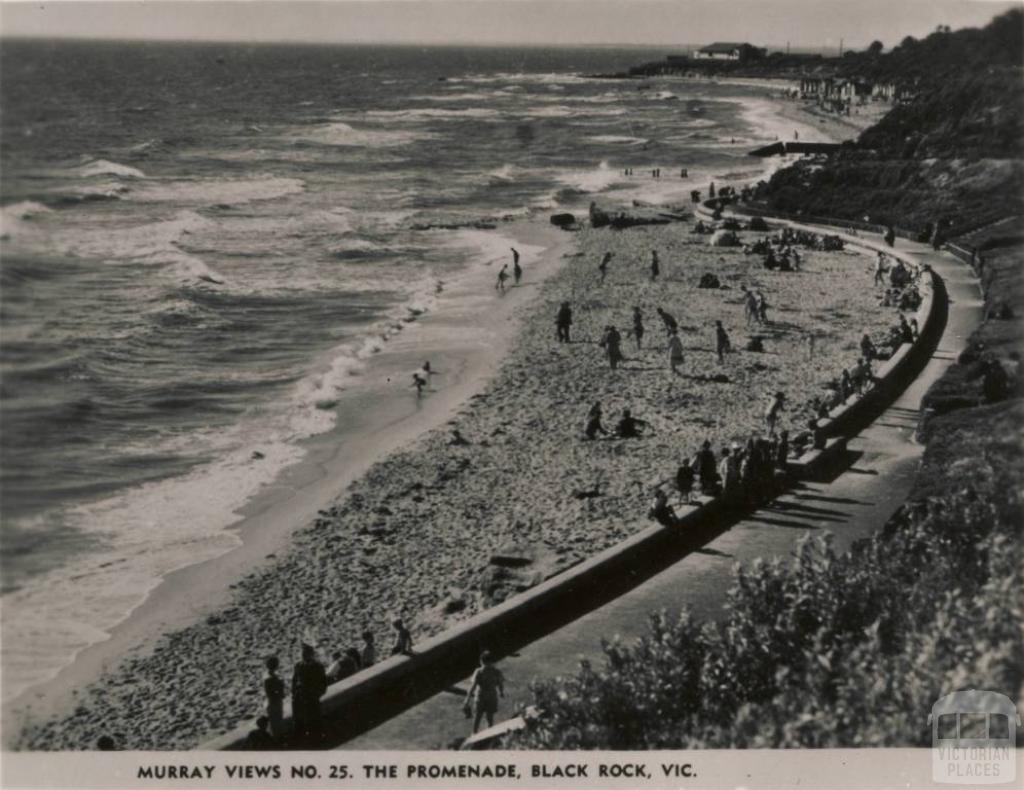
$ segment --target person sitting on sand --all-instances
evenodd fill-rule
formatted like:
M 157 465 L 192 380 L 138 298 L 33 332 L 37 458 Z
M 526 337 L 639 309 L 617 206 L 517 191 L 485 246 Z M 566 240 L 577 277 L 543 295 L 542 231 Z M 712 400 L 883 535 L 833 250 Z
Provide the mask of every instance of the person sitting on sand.
M 608 270 L 608 265 L 613 255 L 611 252 L 606 252 L 603 257 L 598 267 L 600 274 L 600 283 L 604 283 Z
M 504 264 L 498 274 L 495 289 L 503 293 L 505 290 L 505 283 L 509 277 L 507 264 Z
M 635 339 L 638 351 L 642 346 L 642 339 L 645 331 L 642 314 L 639 305 L 633 308 L 633 335 Z
M 570 328 L 572 324 L 572 311 L 569 302 L 562 302 L 556 317 L 556 332 L 558 341 L 566 343 L 570 342 Z
M 697 471 L 701 493 L 707 495 L 714 495 L 717 491 L 719 483 L 719 478 L 717 470 L 717 461 L 710 440 L 705 440 L 696 457 Z
M 458 428 L 454 428 L 449 442 L 449 446 L 467 446 L 471 444 L 461 433 Z
M 393 621 L 393 627 L 395 631 L 395 641 L 391 650 L 391 655 L 413 655 L 413 642 L 411 633 L 400 618 Z
M 641 435 L 640 428 L 648 428 L 650 424 L 646 421 L 632 416 L 630 409 L 627 408 L 623 410 L 622 415 L 616 427 L 616 435 L 620 438 L 640 438 Z
M 494 717 L 497 712 L 499 697 L 504 697 L 504 679 L 502 673 L 495 667 L 490 651 L 484 650 L 480 656 L 480 665 L 471 678 L 470 686 L 465 699 L 464 707 L 469 712 L 471 705 L 474 714 L 473 731 L 474 735 L 479 729 L 481 721 L 485 717 L 489 728 L 494 725 Z
M 523 274 L 523 270 L 519 263 L 520 255 L 518 251 L 514 248 L 510 248 L 513 254 L 513 276 L 515 285 L 519 285 Z
M 606 328 L 600 344 L 605 350 L 611 369 L 615 370 L 620 362 L 626 360 L 621 350 L 621 335 L 613 325 L 606 326 Z
M 683 345 L 677 333 L 670 334 L 668 346 L 670 370 L 675 375 L 679 375 L 678 366 L 682 364 L 684 360 Z
M 914 339 L 914 334 L 912 329 L 904 315 L 901 314 L 899 318 L 899 331 L 900 341 L 903 343 L 913 343 Z
M 422 397 L 423 391 L 427 383 L 427 379 L 418 372 L 413 373 L 413 385 L 417 391 L 417 398 Z
M 715 320 L 715 333 L 716 353 L 720 364 L 724 363 L 725 354 L 731 351 L 731 342 L 729 337 L 720 320 Z
M 303 743 L 312 743 L 319 739 L 322 727 L 320 708 L 320 699 L 326 691 L 328 683 L 324 666 L 316 657 L 315 649 L 312 645 L 303 643 L 301 651 L 301 659 L 295 666 L 291 682 L 293 720 L 296 737 Z
M 785 400 L 785 394 L 779 390 L 772 397 L 765 411 L 765 423 L 769 437 L 774 434 L 776 424 Z
M 670 336 L 678 331 L 678 322 L 673 316 L 665 311 L 660 307 L 656 307 L 656 311 L 663 323 L 666 332 L 666 336 Z
M 363 642 L 363 647 L 360 653 L 361 668 L 366 668 L 376 663 L 376 648 L 374 642 L 374 637 L 373 632 L 365 628 L 361 635 Z
M 659 488 L 654 491 L 654 500 L 651 507 L 648 512 L 648 517 L 656 521 L 663 526 L 668 527 L 674 527 L 678 525 L 678 518 L 672 506 L 668 504 L 667 495 L 662 489 Z
M 257 751 L 271 750 L 275 747 L 274 739 L 268 730 L 269 719 L 266 715 L 261 715 L 256 719 L 255 726 L 247 735 L 245 745 L 246 750 Z
M 608 435 L 608 431 L 603 426 L 601 422 L 602 414 L 602 408 L 600 402 L 596 402 L 591 408 L 589 412 L 585 429 L 585 437 L 589 440 L 595 440 L 597 433 Z
M 693 485 L 695 477 L 695 471 L 692 460 L 688 458 L 683 460 L 682 464 L 678 467 L 675 480 L 677 489 L 683 500 L 687 504 L 691 501 Z
M 650 278 L 652 282 L 656 281 L 660 274 L 660 266 L 657 250 L 652 250 L 652 257 L 650 267 L 650 271 L 651 273 Z
M 267 672 L 263 682 L 263 686 L 266 699 L 266 711 L 269 721 L 270 732 L 276 739 L 281 739 L 285 735 L 283 720 L 283 703 L 285 696 L 285 685 L 283 679 L 278 674 L 280 664 L 276 655 L 266 658 L 265 665 Z

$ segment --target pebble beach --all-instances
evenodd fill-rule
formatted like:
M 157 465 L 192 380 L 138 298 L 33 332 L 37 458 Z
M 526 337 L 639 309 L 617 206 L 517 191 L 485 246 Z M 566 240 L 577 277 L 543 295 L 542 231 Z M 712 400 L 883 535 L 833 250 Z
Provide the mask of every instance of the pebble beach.
M 872 259 L 856 251 L 804 251 L 801 272 L 766 271 L 759 255 L 745 255 L 741 248 L 714 248 L 685 221 L 623 230 L 585 228 L 533 295 L 516 307 L 517 328 L 509 352 L 488 384 L 459 407 L 449 421 L 374 464 L 280 552 L 235 585 L 229 604 L 199 622 L 164 636 L 149 650 L 133 654 L 76 695 L 78 704 L 69 716 L 30 721 L 15 746 L 32 749 L 89 749 L 103 733 L 130 749 L 187 749 L 254 717 L 262 711 L 262 662 L 277 653 L 286 667 L 297 657 L 300 641 L 315 642 L 322 657 L 357 644 L 363 628 L 374 630 L 381 653 L 390 645 L 390 622 L 401 616 L 417 639 L 431 635 L 521 591 L 650 525 L 646 515 L 653 487 L 672 478 L 679 463 L 709 438 L 716 449 L 759 431 L 769 395 L 781 389 L 789 400 L 780 427 L 802 427 L 809 415 L 800 407 L 859 356 L 858 341 L 864 332 L 880 336 L 896 319 L 895 309 L 881 306 L 871 282 Z M 644 439 L 584 439 L 586 411 L 599 400 L 610 430 L 624 407 L 651 424 Z M 685 356 L 678 375 L 669 370 L 666 336 L 654 308 L 662 307 L 678 319 Z M 767 325 L 746 326 L 741 285 L 764 293 L 769 305 Z M 605 327 L 611 323 L 623 334 L 626 360 L 612 371 L 598 342 Z M 556 342 L 554 317 L 563 300 L 575 311 L 571 343 Z M 714 321 L 722 320 L 735 349 L 721 365 L 714 352 Z M 630 334 L 633 307 L 641 308 L 647 330 L 640 349 Z M 658 250 L 662 275 L 653 283 L 648 275 L 651 250 Z M 698 289 L 699 277 L 708 271 L 720 278 L 720 289 Z M 522 558 L 516 569 L 490 562 L 497 555 Z M 603 283 L 596 267 L 607 251 L 613 254 Z M 744 350 L 752 335 L 762 338 L 763 352 Z M 434 397 L 444 378 L 441 370 L 423 397 Z M 742 232 L 743 242 L 754 242 L 760 234 Z M 453 443 L 454 430 L 466 441 Z

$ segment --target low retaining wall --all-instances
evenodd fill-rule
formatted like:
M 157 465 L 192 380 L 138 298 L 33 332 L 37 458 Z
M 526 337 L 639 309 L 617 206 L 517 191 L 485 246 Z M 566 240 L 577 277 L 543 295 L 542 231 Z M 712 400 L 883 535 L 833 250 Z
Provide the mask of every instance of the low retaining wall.
M 697 506 L 679 510 L 680 528 L 648 527 L 624 541 L 471 618 L 417 645 L 413 656 L 393 656 L 330 687 L 320 704 L 325 723 L 324 747 L 336 745 L 358 735 L 467 676 L 476 664 L 481 650 L 486 647 L 498 656 L 505 655 L 593 608 L 596 600 L 613 598 L 618 590 L 625 590 L 722 531 L 723 502 L 702 496 Z M 875 388 L 833 411 L 822 427 L 829 439 L 823 449 L 813 450 L 788 464 L 791 471 L 800 479 L 816 479 L 837 469 L 845 455 L 846 439 L 903 391 L 930 356 L 944 325 L 945 295 L 940 279 L 928 270 L 931 287 L 922 288 L 922 302 L 916 314 L 920 332 L 917 342 L 903 346 L 877 370 Z M 243 749 L 250 726 L 244 726 L 199 746 L 204 750 Z M 874 244 L 861 238 L 845 237 L 850 243 L 871 249 Z M 916 264 L 903 253 L 886 252 Z M 286 728 L 291 726 L 290 710 L 286 709 Z

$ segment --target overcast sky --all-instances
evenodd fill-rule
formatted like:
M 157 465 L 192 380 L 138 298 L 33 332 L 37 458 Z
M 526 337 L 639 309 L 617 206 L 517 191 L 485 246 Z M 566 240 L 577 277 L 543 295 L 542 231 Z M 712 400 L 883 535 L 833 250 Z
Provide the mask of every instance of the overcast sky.
M 57 2 L 1 0 L 0 5 L 0 33 L 7 36 L 175 39 L 238 41 L 371 42 L 446 44 L 632 44 L 665 46 L 708 43 L 715 40 L 744 41 L 770 46 L 836 47 L 842 38 L 847 46 L 862 47 L 876 38 L 891 46 L 907 35 L 922 36 L 941 23 L 956 27 L 980 25 L 1005 8 L 1022 5 L 1022 0 L 329 0 L 325 2 L 233 0 L 181 0 L 174 2 L 92 2 L 88 0 Z

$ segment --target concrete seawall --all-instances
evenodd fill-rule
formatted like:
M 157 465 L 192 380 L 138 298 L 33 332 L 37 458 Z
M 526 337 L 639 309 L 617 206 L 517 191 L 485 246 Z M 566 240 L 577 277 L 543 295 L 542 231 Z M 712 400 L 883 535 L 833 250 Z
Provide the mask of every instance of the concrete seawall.
M 612 598 L 714 538 L 729 527 L 720 499 L 702 498 L 698 506 L 679 510 L 681 528 L 645 527 L 630 538 L 417 645 L 413 656 L 393 656 L 329 688 L 321 703 L 326 733 L 324 747 L 340 744 L 446 688 L 471 672 L 484 646 L 500 657 L 509 653 Z M 789 466 L 799 478 L 813 479 L 836 469 L 845 454 L 845 441 L 882 412 L 912 382 L 929 359 L 945 324 L 947 301 L 941 278 L 927 269 L 922 272 L 922 302 L 916 314 L 920 335 L 914 343 L 901 346 L 877 371 L 875 387 L 834 410 L 820 428 L 830 440 L 823 450 L 812 451 Z M 244 749 L 248 725 L 202 744 L 201 750 Z M 844 241 L 868 250 L 881 249 L 916 266 L 910 256 L 867 240 L 839 232 Z M 819 233 L 824 229 L 791 222 L 781 223 Z M 286 710 L 286 726 L 290 726 L 290 711 Z

